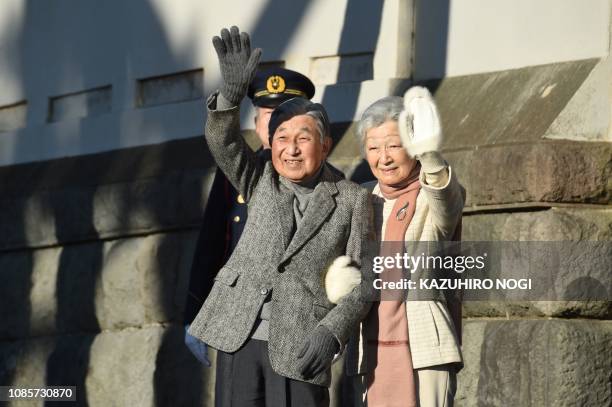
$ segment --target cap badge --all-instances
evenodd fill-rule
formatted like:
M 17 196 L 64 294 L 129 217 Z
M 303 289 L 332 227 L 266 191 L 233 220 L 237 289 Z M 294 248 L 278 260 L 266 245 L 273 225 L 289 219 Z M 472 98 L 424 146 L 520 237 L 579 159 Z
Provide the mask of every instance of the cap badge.
M 274 94 L 278 93 L 282 93 L 285 89 L 286 85 L 284 80 L 281 76 L 275 75 L 268 77 L 266 84 L 267 91 Z

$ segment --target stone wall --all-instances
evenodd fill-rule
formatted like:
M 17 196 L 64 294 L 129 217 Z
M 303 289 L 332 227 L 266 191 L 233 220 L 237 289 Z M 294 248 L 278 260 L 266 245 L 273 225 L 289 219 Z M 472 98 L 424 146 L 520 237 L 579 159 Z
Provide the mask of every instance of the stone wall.
M 202 138 L 191 138 L 157 145 L 0 168 L 0 275 L 4 284 L 0 285 L 0 384 L 20 386 L 77 385 L 79 405 L 102 406 L 210 406 L 214 381 L 212 370 L 201 367 L 183 346 L 182 310 L 184 306 L 191 259 L 214 168 Z M 445 128 L 444 154 L 468 191 L 464 219 L 464 240 L 612 240 L 611 178 L 612 148 L 607 125 L 576 124 L 577 105 L 593 87 L 591 78 L 607 66 L 608 60 L 588 60 L 462 77 L 427 83 L 436 93 Z M 465 302 L 463 345 L 466 366 L 459 376 L 458 406 L 605 406 L 612 400 L 609 375 L 612 368 L 612 308 L 610 303 L 542 302 Z M 334 124 L 336 146 L 330 160 L 356 182 L 371 177 L 360 156 L 352 122 Z M 594 109 L 609 109 L 610 98 L 591 102 L 584 117 L 598 116 Z M 334 389 L 335 405 L 343 405 Z M 255 144 L 252 132 L 247 134 L 250 143 Z
M 76 384 L 79 405 L 113 405 L 120 406 L 211 405 L 213 377 L 209 369 L 202 368 L 183 345 L 182 315 L 197 232 L 211 179 L 211 163 L 201 138 L 184 141 L 77 158 L 0 168 L 3 189 L 1 230 L 0 272 L 5 282 L 0 289 L 0 312 L 4 321 L 0 330 L 0 383 L 18 386 Z
M 612 211 L 610 204 L 612 165 L 612 144 L 610 140 L 610 95 L 604 91 L 612 82 L 609 72 L 609 59 L 579 61 L 448 79 L 438 83 L 437 96 L 447 136 L 445 157 L 453 164 L 468 194 L 464 216 L 463 240 L 471 241 L 612 241 Z M 602 406 L 611 404 L 610 372 L 612 368 L 612 309 L 610 301 L 565 302 L 561 301 L 507 302 L 472 301 L 464 303 L 464 323 L 463 346 L 466 368 L 460 373 L 457 406 Z M 610 298 L 610 269 L 594 270 L 605 284 Z M 599 266 L 584 252 L 584 257 L 594 267 Z M 594 86 L 593 77 L 604 81 Z M 578 101 L 590 101 L 579 107 Z

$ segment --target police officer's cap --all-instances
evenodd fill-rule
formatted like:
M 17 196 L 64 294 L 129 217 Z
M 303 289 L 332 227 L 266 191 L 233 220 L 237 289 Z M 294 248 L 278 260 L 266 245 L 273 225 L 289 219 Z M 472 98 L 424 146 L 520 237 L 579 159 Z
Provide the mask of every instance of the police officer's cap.
M 285 101 L 295 97 L 301 97 L 306 99 L 310 99 L 314 96 L 315 88 L 312 82 L 305 76 L 298 72 L 278 67 L 259 70 L 250 85 L 248 91 L 248 97 L 251 98 L 254 105 L 260 107 L 269 107 L 274 108 Z

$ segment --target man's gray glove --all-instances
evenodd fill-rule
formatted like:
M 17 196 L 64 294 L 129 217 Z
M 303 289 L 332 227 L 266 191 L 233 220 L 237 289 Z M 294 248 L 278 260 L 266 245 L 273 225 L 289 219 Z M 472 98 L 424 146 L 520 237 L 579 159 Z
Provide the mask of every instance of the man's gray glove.
M 238 27 L 232 26 L 229 31 L 225 28 L 221 30 L 221 37 L 217 36 L 213 37 L 213 44 L 218 56 L 222 80 L 220 92 L 224 98 L 235 106 L 239 105 L 246 94 L 250 83 L 255 75 L 262 51 L 259 47 L 251 52 L 250 39 L 248 33 L 244 32 L 240 33 Z
M 305 343 L 298 355 L 299 364 L 298 368 L 300 372 L 305 379 L 309 379 L 314 377 L 325 370 L 330 367 L 334 356 L 339 351 L 339 343 L 330 331 L 323 326 L 318 326 L 313 332 L 310 337 Z
M 185 338 L 184 340 L 185 344 L 191 352 L 201 363 L 207 367 L 211 366 L 208 356 L 208 345 L 197 338 L 189 334 L 188 331 L 190 325 L 185 325 Z

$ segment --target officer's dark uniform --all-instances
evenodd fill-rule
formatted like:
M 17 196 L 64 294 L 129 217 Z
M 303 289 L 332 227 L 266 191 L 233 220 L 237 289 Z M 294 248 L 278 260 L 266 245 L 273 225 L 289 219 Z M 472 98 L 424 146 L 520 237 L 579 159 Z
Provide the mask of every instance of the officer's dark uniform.
M 221 267 L 225 264 L 239 240 L 247 218 L 247 206 L 242 198 L 225 177 L 221 171 L 217 169 L 211 191 L 208 199 L 192 265 L 188 297 L 184 315 L 184 323 L 189 324 L 194 319 L 203 304 L 211 289 L 214 282 L 214 278 Z M 273 68 L 259 71 L 249 87 L 248 94 L 255 106 L 274 108 L 284 101 L 294 97 L 312 98 L 315 92 L 314 84 L 305 76 L 297 72 L 281 68 Z M 256 153 L 270 156 L 270 151 L 261 149 Z

